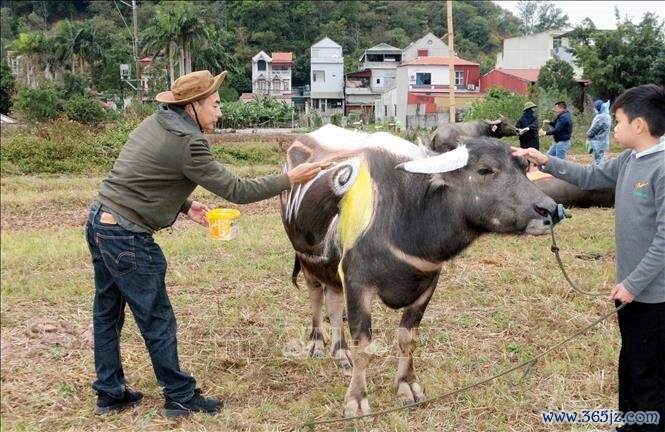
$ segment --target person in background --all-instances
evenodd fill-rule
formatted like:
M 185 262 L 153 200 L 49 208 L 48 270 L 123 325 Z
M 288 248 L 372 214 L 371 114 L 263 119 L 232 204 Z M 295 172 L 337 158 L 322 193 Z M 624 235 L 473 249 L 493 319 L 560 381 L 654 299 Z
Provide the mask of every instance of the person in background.
M 523 113 L 516 123 L 516 127 L 518 130 L 519 139 L 521 148 L 534 148 L 539 150 L 539 139 L 538 134 L 539 124 L 539 120 L 535 112 L 537 105 L 530 101 L 525 103 L 523 109 Z
M 554 144 L 550 148 L 547 153 L 550 156 L 554 156 L 560 159 L 566 159 L 567 152 L 571 145 L 571 139 L 573 128 L 573 123 L 571 114 L 567 109 L 567 105 L 563 100 L 555 103 L 553 110 L 556 115 L 555 120 L 544 120 L 542 124 L 549 124 L 551 128 L 546 132 L 541 128 L 539 132 L 539 136 L 552 135 L 554 140 Z
M 221 114 L 218 90 L 226 75 L 226 71 L 214 77 L 208 70 L 192 72 L 177 79 L 168 91 L 158 94 L 154 99 L 164 104 L 132 131 L 107 177 L 99 186 L 97 199 L 91 205 L 85 231 L 94 269 L 95 291 L 93 309 L 94 349 L 96 379 L 91 387 L 98 393 L 94 414 L 108 414 L 139 404 L 144 395 L 127 387 L 120 354 L 120 337 L 125 315 L 125 305 L 129 306 L 149 352 L 154 372 L 163 390 L 165 401 L 162 414 L 169 418 L 182 417 L 194 412 L 214 414 L 222 409 L 224 403 L 218 399 L 204 396 L 193 376 L 180 369 L 177 346 L 175 314 L 167 294 L 165 281 L 167 261 L 160 247 L 153 239 L 154 232 L 172 225 L 181 213 L 196 223 L 207 227 L 206 217 L 207 206 L 191 199 L 190 195 L 198 185 L 233 203 L 250 203 L 273 197 L 295 184 L 308 181 L 325 168 L 324 164 L 314 163 L 302 164 L 281 175 L 270 175 L 255 179 L 241 179 L 215 160 L 203 130 L 213 130 Z
M 588 141 L 587 142 L 588 151 L 593 154 L 595 164 L 599 164 L 604 161 L 605 152 L 609 149 L 609 138 L 611 127 L 611 117 L 609 113 L 609 99 L 606 103 L 601 100 L 596 100 L 594 103 L 596 114 L 589 129 L 586 133 Z
M 659 413 L 657 424 L 625 424 L 616 430 L 623 432 L 665 432 L 665 135 L 665 87 L 653 84 L 648 84 L 626 90 L 614 103 L 615 119 L 614 138 L 625 150 L 615 158 L 598 165 L 582 165 L 547 156 L 533 149 L 513 149 L 514 156 L 524 156 L 531 162 L 542 166 L 544 171 L 584 189 L 615 188 L 616 284 L 612 289 L 609 297 L 617 305 L 626 304 L 618 313 L 618 321 L 621 337 L 618 371 L 618 409 L 624 413 L 641 411 Z

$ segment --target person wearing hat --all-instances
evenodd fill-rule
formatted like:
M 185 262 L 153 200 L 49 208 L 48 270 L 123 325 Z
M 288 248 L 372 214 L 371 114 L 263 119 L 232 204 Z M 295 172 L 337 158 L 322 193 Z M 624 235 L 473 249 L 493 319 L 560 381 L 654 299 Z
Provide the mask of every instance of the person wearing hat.
M 95 292 L 93 308 L 94 349 L 96 379 L 91 387 L 98 393 L 94 414 L 111 413 L 140 403 L 143 396 L 140 392 L 128 390 L 121 362 L 119 340 L 124 321 L 125 304 L 129 305 L 147 347 L 158 382 L 163 388 L 165 403 L 162 412 L 166 417 L 179 417 L 195 412 L 216 413 L 224 407 L 221 400 L 204 396 L 191 375 L 181 370 L 177 352 L 176 319 L 166 291 L 165 278 L 167 263 L 164 254 L 153 238 L 153 232 L 172 225 L 181 212 L 200 225 L 207 226 L 205 217 L 208 207 L 188 197 L 198 185 L 233 203 L 249 203 L 273 197 L 295 184 L 309 181 L 326 166 L 316 163 L 302 164 L 284 174 L 242 180 L 215 160 L 203 131 L 213 129 L 221 114 L 218 90 L 226 75 L 226 71 L 214 77 L 209 71 L 196 71 L 175 80 L 170 90 L 157 95 L 155 99 L 163 104 L 156 113 L 148 117 L 131 133 L 107 177 L 99 186 L 97 199 L 91 205 L 85 231 L 94 269 Z
M 609 147 L 609 139 L 611 127 L 611 117 L 609 113 L 610 101 L 604 102 L 601 100 L 596 100 L 594 103 L 596 114 L 589 129 L 586 133 L 587 137 L 587 146 L 589 153 L 592 153 L 594 158 L 594 163 L 597 165 L 603 162 L 605 153 Z
M 529 101 L 524 104 L 523 113 L 516 123 L 516 127 L 518 130 L 519 139 L 521 148 L 534 148 L 539 150 L 539 136 L 538 138 L 539 121 L 534 109 L 538 106 L 530 101 Z

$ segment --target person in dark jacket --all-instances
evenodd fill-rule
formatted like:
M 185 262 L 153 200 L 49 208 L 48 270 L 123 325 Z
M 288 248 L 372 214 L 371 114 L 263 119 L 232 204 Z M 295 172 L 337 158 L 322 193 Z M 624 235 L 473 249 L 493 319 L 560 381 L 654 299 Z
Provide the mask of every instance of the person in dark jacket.
M 521 148 L 534 148 L 539 150 L 539 139 L 538 134 L 539 124 L 539 120 L 534 110 L 538 106 L 530 101 L 529 101 L 524 104 L 523 113 L 516 123 L 516 127 L 518 130 L 520 145 Z
M 221 114 L 218 90 L 227 72 L 214 76 L 208 71 L 196 71 L 178 78 L 168 91 L 158 94 L 155 99 L 163 104 L 157 112 L 144 120 L 130 135 L 107 177 L 100 185 L 97 198 L 91 206 L 86 227 L 86 238 L 92 258 L 95 286 L 93 311 L 94 349 L 96 379 L 92 386 L 98 394 L 94 414 L 112 413 L 140 403 L 143 395 L 127 388 L 120 355 L 120 335 L 124 322 L 125 304 L 129 305 L 150 355 L 154 372 L 164 392 L 165 402 L 162 414 L 169 418 L 185 416 L 193 412 L 216 413 L 224 407 L 221 400 L 204 396 L 191 375 L 181 370 L 178 359 L 175 316 L 166 291 L 165 277 L 167 264 L 164 254 L 153 238 L 153 233 L 174 223 L 181 212 L 200 225 L 207 226 L 205 215 L 209 207 L 188 197 L 198 185 L 227 200 L 236 203 L 249 203 L 270 198 L 298 183 L 306 182 L 326 167 L 317 163 L 302 164 L 282 175 L 270 175 L 255 179 L 241 179 L 215 160 L 203 130 L 212 130 Z
M 551 128 L 546 133 L 542 128 L 539 133 L 540 136 L 553 135 L 554 143 L 547 152 L 548 155 L 556 157 L 560 159 L 565 159 L 571 144 L 571 139 L 573 127 L 573 123 L 571 113 L 567 110 L 567 106 L 564 101 L 556 102 L 553 110 L 557 116 L 553 121 L 547 120 L 542 121 L 545 124 L 549 124 Z

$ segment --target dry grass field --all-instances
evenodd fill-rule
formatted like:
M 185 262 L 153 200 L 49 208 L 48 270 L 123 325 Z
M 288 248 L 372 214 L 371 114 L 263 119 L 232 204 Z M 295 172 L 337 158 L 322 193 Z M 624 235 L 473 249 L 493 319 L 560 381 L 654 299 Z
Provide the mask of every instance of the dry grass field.
M 155 237 L 169 259 L 167 283 L 178 321 L 179 350 L 182 367 L 196 377 L 205 394 L 223 397 L 227 407 L 217 416 L 196 415 L 180 421 L 167 421 L 159 415 L 163 400 L 140 334 L 129 314 L 122 337 L 122 355 L 129 384 L 147 395 L 141 405 L 117 415 L 97 417 L 92 414 L 95 398 L 90 385 L 95 375 L 91 343 L 92 270 L 83 236 L 86 209 L 101 178 L 77 176 L 2 177 L 1 310 L 1 431 L 62 431 L 143 430 L 249 431 L 304 430 L 309 421 L 339 418 L 349 378 L 329 358 L 315 359 L 301 356 L 311 320 L 307 290 L 290 284 L 293 256 L 280 221 L 277 200 L 241 207 L 240 236 L 232 242 L 213 242 L 204 229 L 183 219 Z M 549 249 L 549 237 L 486 235 L 446 265 L 424 319 L 416 357 L 416 367 L 427 395 L 434 397 L 502 371 L 540 353 L 612 309 L 609 300 L 579 297 L 567 286 Z M 615 316 L 543 359 L 525 377 L 520 370 L 491 383 L 429 405 L 368 420 L 319 426 L 314 430 L 433 431 L 571 431 L 610 430 L 609 425 L 544 425 L 541 410 L 615 409 L 616 369 L 619 341 Z M 609 292 L 614 280 L 614 211 L 610 209 L 570 210 L 574 217 L 557 226 L 558 240 L 570 275 L 588 290 Z M 395 331 L 400 315 L 376 301 L 373 307 L 373 328 L 380 352 L 368 369 L 369 402 L 375 411 L 398 406 L 392 386 L 397 361 Z M 229 205 L 199 188 L 196 197 L 212 206 Z M 277 169 L 274 165 L 239 169 L 242 175 L 257 175 Z

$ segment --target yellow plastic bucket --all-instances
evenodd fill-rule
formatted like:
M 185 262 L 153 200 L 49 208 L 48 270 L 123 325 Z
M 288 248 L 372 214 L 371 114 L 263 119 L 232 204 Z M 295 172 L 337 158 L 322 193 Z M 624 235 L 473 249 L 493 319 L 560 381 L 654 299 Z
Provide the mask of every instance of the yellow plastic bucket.
M 226 240 L 233 240 L 238 234 L 237 218 L 240 214 L 239 210 L 235 209 L 212 209 L 205 214 L 209 224 L 210 234 L 213 239 Z

